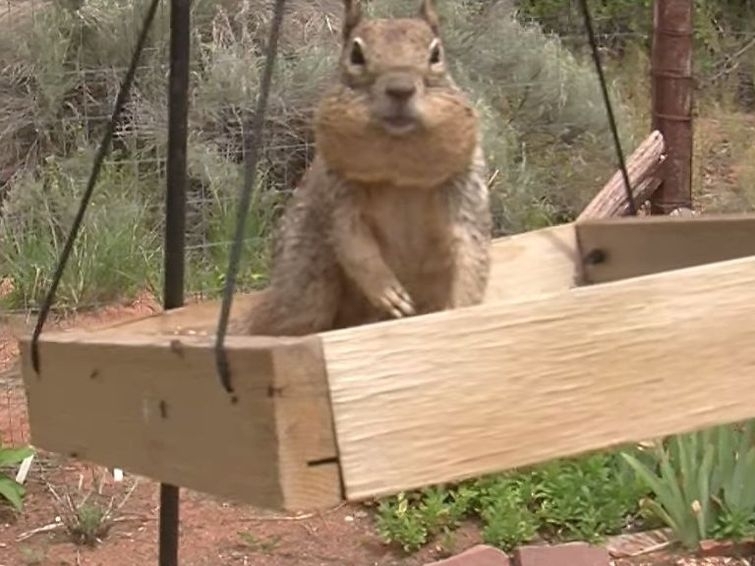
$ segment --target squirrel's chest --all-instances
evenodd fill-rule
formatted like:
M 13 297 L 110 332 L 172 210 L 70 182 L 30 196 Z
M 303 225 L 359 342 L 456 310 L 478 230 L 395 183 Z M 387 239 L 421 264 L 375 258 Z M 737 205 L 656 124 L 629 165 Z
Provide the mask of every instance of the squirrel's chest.
M 427 191 L 381 187 L 365 192 L 363 203 L 362 214 L 375 236 L 385 260 L 395 269 L 402 271 L 428 270 L 433 271 L 446 264 L 450 252 L 452 228 L 447 200 L 441 191 Z

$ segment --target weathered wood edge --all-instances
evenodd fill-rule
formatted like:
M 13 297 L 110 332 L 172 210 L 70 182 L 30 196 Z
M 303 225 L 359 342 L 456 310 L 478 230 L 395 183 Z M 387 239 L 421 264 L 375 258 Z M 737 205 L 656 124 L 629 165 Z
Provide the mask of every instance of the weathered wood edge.
M 321 339 L 316 336 L 309 336 L 288 346 L 274 349 L 274 388 L 271 392 L 275 399 L 276 424 L 279 442 L 280 478 L 286 508 L 299 507 L 328 507 L 343 501 L 342 480 L 335 439 L 335 432 Z
M 72 333 L 57 333 L 40 339 L 41 374 L 37 376 L 29 361 L 30 339 L 21 339 L 22 374 L 26 387 L 32 443 L 39 448 L 102 465 L 121 468 L 135 474 L 262 507 L 291 510 L 331 507 L 341 501 L 341 486 L 324 365 L 319 337 L 312 336 L 301 338 L 229 337 L 226 345 L 238 402 L 233 404 L 217 379 L 211 338 L 187 336 L 89 335 L 83 340 Z
M 575 223 L 576 237 L 583 261 L 580 267 L 580 284 L 597 284 L 739 258 L 755 254 L 755 214 L 712 214 L 701 216 L 652 216 L 586 220 Z

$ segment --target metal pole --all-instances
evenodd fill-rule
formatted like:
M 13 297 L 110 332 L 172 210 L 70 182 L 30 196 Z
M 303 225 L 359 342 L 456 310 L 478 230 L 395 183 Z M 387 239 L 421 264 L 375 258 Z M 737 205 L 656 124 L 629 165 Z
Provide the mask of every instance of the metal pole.
M 655 0 L 654 7 L 652 52 L 651 56 L 652 74 L 652 127 L 663 133 L 668 155 L 663 172 L 663 182 L 651 199 L 651 213 L 656 214 L 667 214 L 676 208 L 692 208 L 693 121 L 692 117 L 693 89 L 692 61 L 693 55 L 693 14 L 694 0 Z
M 188 101 L 190 49 L 190 0 L 171 0 L 170 7 L 170 68 L 168 108 L 169 118 L 167 173 L 164 279 L 164 310 L 181 307 L 184 301 L 185 241 L 186 178 Z M 179 487 L 161 483 L 160 488 L 159 550 L 159 566 L 178 566 L 179 516 Z M 165 408 L 164 419 L 169 415 L 169 407 Z

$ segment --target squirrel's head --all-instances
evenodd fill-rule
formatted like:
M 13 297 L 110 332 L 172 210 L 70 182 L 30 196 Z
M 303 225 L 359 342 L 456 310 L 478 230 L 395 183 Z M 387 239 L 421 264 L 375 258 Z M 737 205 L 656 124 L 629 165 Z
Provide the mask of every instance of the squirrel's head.
M 439 19 L 432 0 L 420 0 L 418 15 L 412 18 L 372 19 L 363 17 L 359 0 L 344 0 L 345 11 L 342 29 L 342 47 L 339 61 L 340 81 L 319 105 L 315 122 L 317 144 L 329 166 L 351 180 L 366 182 L 388 182 L 415 185 L 437 185 L 468 165 L 477 142 L 477 115 L 462 92 L 457 88 L 447 70 L 444 47 L 440 36 Z
M 362 17 L 361 5 L 358 0 L 345 0 L 345 15 L 342 31 L 343 41 L 340 63 L 342 81 L 348 88 L 366 94 L 373 120 L 388 133 L 397 136 L 404 135 L 422 126 L 426 94 L 434 88 L 448 88 L 450 80 L 446 70 L 443 46 L 439 34 L 439 20 L 432 0 L 422 0 L 418 17 L 398 19 L 366 19 Z

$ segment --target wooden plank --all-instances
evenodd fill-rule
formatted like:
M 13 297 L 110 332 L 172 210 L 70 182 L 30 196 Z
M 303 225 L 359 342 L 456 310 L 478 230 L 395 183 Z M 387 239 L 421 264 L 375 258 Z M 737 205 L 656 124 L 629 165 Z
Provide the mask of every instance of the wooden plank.
M 326 506 L 340 499 L 340 482 L 324 364 L 314 351 L 319 347 L 319 339 L 285 340 L 228 336 L 226 343 L 235 373 L 244 375 L 243 402 L 252 417 L 239 412 L 239 405 L 225 412 L 228 400 L 217 382 L 212 342 L 220 301 L 209 301 L 92 331 L 80 329 L 43 333 L 39 345 L 44 369 L 39 380 L 29 365 L 28 336 L 22 340 L 23 373 L 29 394 L 30 421 L 36 446 L 179 485 L 270 507 Z M 576 240 L 572 224 L 499 239 L 493 247 L 492 275 L 487 301 L 568 288 L 574 284 Z M 234 297 L 232 319 L 258 299 L 258 292 Z M 154 416 L 158 396 L 167 403 L 176 419 L 167 424 Z M 182 346 L 180 358 L 171 348 L 177 338 Z M 259 394 L 282 390 L 273 400 Z M 236 454 L 227 447 L 252 447 Z M 276 489 L 271 478 L 281 478 Z
M 513 299 L 527 295 L 533 296 L 539 294 L 565 290 L 575 286 L 578 273 L 577 263 L 579 259 L 574 224 L 568 223 L 498 239 L 494 242 L 491 252 L 491 274 L 485 298 L 485 303 Z
M 529 294 L 545 293 L 574 287 L 577 271 L 575 263 L 579 259 L 573 223 L 556 226 L 497 239 L 493 242 L 491 252 L 491 274 L 485 301 L 497 301 Z M 106 333 L 119 334 L 127 333 L 156 334 L 193 333 L 212 334 L 218 321 L 220 301 L 213 300 L 180 308 L 112 326 Z M 252 306 L 259 297 L 259 292 L 236 295 L 232 304 L 231 319 L 237 318 L 241 312 Z
M 349 499 L 360 499 L 461 479 L 625 443 L 755 417 L 755 257 L 586 287 L 542 297 L 503 302 L 322 334 L 345 489 Z
M 130 334 L 197 335 L 207 336 L 218 323 L 221 300 L 210 300 L 197 303 L 188 304 L 182 307 L 161 312 L 110 326 L 104 332 L 117 335 L 126 333 Z M 260 293 L 258 292 L 242 293 L 236 294 L 232 303 L 231 312 L 231 319 L 236 319 L 259 299 Z
M 598 258 L 602 260 L 597 263 L 585 261 L 583 283 L 600 283 L 743 257 L 755 254 L 755 214 L 731 214 L 693 217 L 673 216 L 633 217 L 585 221 L 576 224 L 577 239 L 584 257 L 590 257 L 599 249 Z
M 35 374 L 29 363 L 29 340 L 22 342 L 22 371 L 27 391 L 33 444 L 41 448 L 170 483 L 264 507 L 291 509 L 331 506 L 341 500 L 340 482 L 324 366 L 318 337 L 298 339 L 228 337 L 227 346 L 238 402 L 234 404 L 218 381 L 211 339 L 196 337 L 151 337 L 58 333 L 40 340 L 41 375 Z
M 303 338 L 301 345 L 274 349 L 275 386 L 271 391 L 276 400 L 276 428 L 279 441 L 278 455 L 279 479 L 284 491 L 284 503 L 281 507 L 287 509 L 311 507 L 325 507 L 335 505 L 343 499 L 340 469 L 337 457 L 333 420 L 325 367 L 320 340 L 314 336 Z

